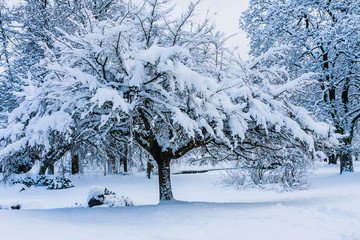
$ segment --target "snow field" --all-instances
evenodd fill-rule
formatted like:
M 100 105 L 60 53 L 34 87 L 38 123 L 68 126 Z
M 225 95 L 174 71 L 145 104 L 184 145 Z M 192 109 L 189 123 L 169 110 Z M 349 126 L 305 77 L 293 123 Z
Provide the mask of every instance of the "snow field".
M 356 240 L 360 239 L 360 172 L 338 176 L 338 166 L 330 166 L 322 164 L 310 178 L 311 186 L 309 190 L 280 193 L 255 189 L 240 191 L 225 189 L 213 183 L 219 180 L 219 172 L 190 175 L 172 175 L 172 181 L 175 198 L 180 201 L 158 204 L 157 178 L 149 180 L 142 175 L 128 176 L 106 176 L 78 177 L 74 179 L 75 187 L 70 189 L 49 191 L 44 188 L 32 188 L 18 193 L 18 187 L 0 187 L 0 205 L 5 206 L 16 201 L 22 204 L 22 210 L 0 210 L 0 225 L 1 239 L 11 240 L 30 239 L 74 239 L 78 240 L 85 239 L 147 239 L 152 240 L 209 239 L 298 240 Z M 91 209 L 87 207 L 76 207 L 74 203 L 85 204 L 89 188 L 94 185 L 104 186 L 120 195 L 129 196 L 137 206 L 112 208 L 96 207 Z M 355 168 L 359 169 L 360 165 L 357 161 Z

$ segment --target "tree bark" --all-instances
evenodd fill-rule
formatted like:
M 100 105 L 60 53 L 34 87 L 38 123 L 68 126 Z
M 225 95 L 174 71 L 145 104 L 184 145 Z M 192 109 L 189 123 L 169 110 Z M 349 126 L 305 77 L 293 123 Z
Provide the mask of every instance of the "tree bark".
M 54 149 L 50 150 L 45 156 L 41 163 L 41 164 L 38 176 L 39 175 L 45 175 L 46 171 L 49 168 L 53 168 L 48 170 L 51 172 L 49 174 L 53 173 L 54 172 L 53 167 L 56 161 L 58 160 L 66 154 L 69 149 L 70 151 L 70 145 L 68 145 L 56 150 Z
M 113 154 L 109 151 L 108 150 L 107 157 L 107 162 L 105 163 L 107 166 L 107 173 L 108 175 L 112 175 L 117 174 L 116 171 L 116 158 L 114 154 Z
M 127 173 L 128 171 L 128 161 L 127 157 L 123 159 L 123 164 L 124 172 Z
M 71 169 L 72 175 L 78 174 L 79 172 L 79 156 L 76 154 L 75 153 L 72 157 L 71 165 Z
M 128 161 L 129 153 L 128 149 L 129 150 L 127 145 L 125 145 L 123 149 L 124 149 L 124 155 L 123 153 L 120 157 L 120 161 L 123 166 L 123 170 L 126 174 L 128 171 Z
M 54 173 L 54 163 L 53 163 L 47 159 L 45 160 L 41 163 L 38 175 L 45 175 L 47 173 L 49 175 L 53 175 Z
M 54 155 L 55 151 L 56 150 L 50 150 L 45 156 L 41 163 L 38 175 L 44 175 L 46 174 L 46 170 L 50 167 L 51 163 L 52 156 Z
M 114 175 L 118 174 L 116 167 L 116 157 L 114 156 L 112 156 L 111 160 L 112 174 Z
M 55 171 L 54 167 L 54 163 L 50 163 L 49 167 L 46 169 L 48 169 L 47 172 L 48 175 L 54 175 Z
M 170 173 L 170 163 L 171 159 L 161 158 L 163 159 L 155 159 L 158 165 L 159 181 L 159 189 L 160 201 L 165 200 L 174 200 L 171 186 Z
M 151 179 L 151 174 L 153 166 L 151 162 L 149 160 L 147 163 L 147 169 L 146 170 L 147 174 L 147 178 L 150 179 Z
M 328 158 L 328 163 L 331 164 L 337 164 L 337 158 L 336 154 L 330 154 L 330 156 Z
M 340 152 L 340 174 L 342 174 L 344 172 L 354 172 L 353 162 L 352 159 L 352 155 L 350 151 L 348 150 L 344 150 Z
M 46 174 L 46 170 L 48 166 L 46 164 L 42 163 L 41 164 L 38 175 L 45 175 Z

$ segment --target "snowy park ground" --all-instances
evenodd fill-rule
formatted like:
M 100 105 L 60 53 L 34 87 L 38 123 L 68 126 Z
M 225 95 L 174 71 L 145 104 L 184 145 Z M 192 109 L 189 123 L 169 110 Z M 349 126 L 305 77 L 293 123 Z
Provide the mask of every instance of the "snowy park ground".
M 360 163 L 355 161 L 356 173 L 339 176 L 338 167 L 321 164 L 310 178 L 310 186 L 308 190 L 285 192 L 266 191 L 257 189 L 239 190 L 224 188 L 215 182 L 219 181 L 221 173 L 215 171 L 201 174 L 172 175 L 173 191 L 177 202 L 158 204 L 157 179 L 147 180 L 144 175 L 120 176 L 81 176 L 73 179 L 76 187 L 65 190 L 48 190 L 44 187 L 32 188 L 19 192 L 19 187 L 7 187 L 0 184 L 0 205 L 4 207 L 0 212 L 0 240 L 39 240 L 52 239 L 87 240 L 100 239 L 113 240 L 150 239 L 157 240 L 178 239 L 216 239 L 293 240 L 297 239 L 306 240 L 360 240 Z M 100 207 L 90 208 L 86 207 L 86 201 L 89 188 L 94 185 L 105 186 L 119 195 L 124 195 L 132 198 L 136 206 L 109 208 Z M 17 202 L 22 205 L 22 210 L 13 210 L 3 209 Z

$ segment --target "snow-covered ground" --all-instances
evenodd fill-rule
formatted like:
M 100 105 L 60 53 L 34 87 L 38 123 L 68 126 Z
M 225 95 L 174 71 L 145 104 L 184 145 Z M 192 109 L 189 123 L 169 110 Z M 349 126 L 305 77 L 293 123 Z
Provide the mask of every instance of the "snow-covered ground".
M 0 209 L 0 240 L 17 240 L 74 239 L 78 240 L 109 239 L 142 239 L 166 240 L 171 239 L 216 239 L 293 240 L 297 239 L 306 240 L 360 240 L 360 165 L 357 161 L 355 166 L 358 171 L 352 174 L 338 175 L 338 166 L 321 165 L 310 179 L 311 185 L 309 190 L 280 193 L 255 189 L 240 191 L 224 188 L 216 183 L 220 178 L 219 172 L 190 175 L 172 175 L 172 181 L 175 198 L 180 201 L 169 204 L 158 204 L 157 178 L 149 180 L 142 175 L 131 176 L 85 177 L 78 177 L 74 179 L 76 187 L 65 190 L 47 190 L 43 188 L 32 188 L 19 192 L 19 187 L 6 187 L 0 184 L 0 204 L 3 208 L 18 202 L 23 206 L 21 210 Z M 94 185 L 105 186 L 119 195 L 129 196 L 137 206 L 131 207 L 106 208 L 102 207 L 89 208 L 80 206 L 85 205 L 89 188 Z

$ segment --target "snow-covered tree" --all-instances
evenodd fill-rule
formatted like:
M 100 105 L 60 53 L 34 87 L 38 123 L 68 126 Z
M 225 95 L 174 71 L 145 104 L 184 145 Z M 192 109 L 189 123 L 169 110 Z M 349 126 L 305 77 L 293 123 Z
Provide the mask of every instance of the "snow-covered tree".
M 258 56 L 275 47 L 288 46 L 288 52 L 283 58 L 282 64 L 288 68 L 293 76 L 297 77 L 306 72 L 314 72 L 319 74 L 317 78 L 321 85 L 322 97 L 316 96 L 311 104 L 318 106 L 325 115 L 321 119 L 330 122 L 335 126 L 337 133 L 341 134 L 341 144 L 337 152 L 341 161 L 340 171 L 353 171 L 351 148 L 355 127 L 359 118 L 359 82 L 360 20 L 360 2 L 356 0 L 330 0 L 322 1 L 300 0 L 251 0 L 248 10 L 244 12 L 240 22 L 241 27 L 246 30 L 251 40 L 251 52 L 252 56 Z M 311 91 L 316 94 L 316 89 Z
M 303 108 L 292 105 L 287 96 L 292 90 L 309 83 L 307 75 L 290 82 L 284 70 L 260 67 L 262 57 L 246 65 L 233 59 L 231 52 L 221 46 L 225 37 L 215 30 L 209 18 L 197 23 L 193 18 L 198 3 L 191 3 L 186 12 L 176 19 L 171 17 L 172 12 L 171 1 L 163 0 L 144 0 L 141 5 L 125 3 L 121 7 L 120 16 L 99 18 L 90 8 L 83 8 L 82 13 L 87 17 L 80 20 L 72 19 L 78 28 L 73 32 L 58 28 L 58 33 L 53 35 L 53 48 L 49 48 L 46 44 L 41 44 L 45 50 L 44 65 L 48 72 L 41 84 L 30 80 L 24 90 L 25 100 L 9 116 L 9 126 L 0 132 L 1 137 L 8 139 L 9 144 L 0 151 L 0 156 L 15 153 L 21 149 L 40 145 L 48 154 L 53 149 L 62 149 L 55 144 L 73 144 L 77 142 L 85 142 L 97 148 L 104 149 L 101 143 L 111 144 L 107 139 L 136 144 L 146 150 L 158 164 L 160 200 L 173 200 L 170 178 L 170 161 L 184 156 L 192 150 L 211 144 L 226 148 L 230 151 L 241 149 L 243 142 L 252 140 L 250 132 L 258 130 L 280 135 L 291 141 L 304 145 L 303 154 L 312 155 L 316 149 L 315 140 L 319 136 L 324 138 L 331 137 L 331 130 L 327 124 L 315 122 Z M 51 156 L 50 162 L 59 159 Z M 52 139 L 60 139 L 54 143 Z
M 9 25 L 11 21 L 9 16 L 9 12 L 2 0 L 0 3 L 0 67 L 1 65 L 0 74 L 0 90 L 1 94 L 0 117 L 0 122 L 1 120 L 0 126 L 3 127 L 6 123 L 6 112 L 11 109 L 15 107 L 16 103 L 15 98 L 11 92 L 11 88 L 15 81 L 15 77 L 13 72 L 13 68 L 11 62 L 11 47 L 9 41 L 10 36 L 10 32 Z
M 39 65 L 40 61 L 44 56 L 44 50 L 40 47 L 39 42 L 45 42 L 50 45 L 50 39 L 47 33 L 49 30 L 49 24 L 51 17 L 48 11 L 50 7 L 47 0 L 26 0 L 23 5 L 19 5 L 7 10 L 6 18 L 2 18 L 2 43 L 4 49 L 3 56 L 6 64 L 2 65 L 5 71 L 7 77 L 2 86 L 7 88 L 7 94 L 1 94 L 5 99 L 1 101 L 3 106 L 9 105 L 6 103 L 11 101 L 14 106 L 4 108 L 5 112 L 10 111 L 15 107 L 17 103 L 22 101 L 22 97 L 13 95 L 12 93 L 19 90 L 20 86 L 24 84 L 23 79 L 30 78 L 36 82 L 41 82 L 46 74 L 46 70 Z M 37 158 L 35 154 L 30 154 L 27 148 L 6 160 L 8 164 L 5 164 L 5 168 L 12 169 L 8 171 L 14 171 L 16 165 L 20 166 L 18 162 L 22 162 L 26 165 L 25 171 L 29 170 Z M 3 8 L 6 9 L 6 4 Z M 19 172 L 17 169 L 15 172 Z
M 2 18 L 2 45 L 4 48 L 2 58 L 4 68 L 7 79 L 1 86 L 4 90 L 2 96 L 5 100 L 1 102 L 5 111 L 14 109 L 16 101 L 21 101 L 21 98 L 17 98 L 9 93 L 19 90 L 19 85 L 23 85 L 23 79 L 29 78 L 36 85 L 43 81 L 48 72 L 40 63 L 45 56 L 44 53 L 46 48 L 53 49 L 53 37 L 60 33 L 54 29 L 58 27 L 70 33 L 74 32 L 76 28 L 73 21 L 70 20 L 70 16 L 80 22 L 82 22 L 88 17 L 80 12 L 86 5 L 91 12 L 102 18 L 106 17 L 106 14 L 113 14 L 117 16 L 114 11 L 118 10 L 116 1 L 109 1 L 105 0 L 93 1 L 84 0 L 80 1 L 64 0 L 27 0 L 8 11 L 5 4 L 2 4 L 2 9 L 7 10 Z M 85 154 L 84 149 L 94 153 L 94 145 L 80 149 L 75 149 L 83 144 L 78 141 L 63 141 L 61 135 L 55 132 L 48 136 L 55 139 L 48 139 L 48 141 L 57 144 L 52 144 L 52 149 L 33 160 L 34 154 L 30 157 L 25 155 L 28 153 L 24 150 L 20 158 L 27 159 L 31 162 L 33 162 L 40 157 L 43 161 L 39 173 L 44 175 L 47 168 L 52 174 L 55 162 L 69 151 L 73 153 L 77 152 Z M 14 157 L 8 159 L 10 165 L 14 165 Z M 112 11 L 107 12 L 107 8 L 113 4 Z M 8 81 L 9 76 L 15 79 L 11 81 Z M 18 84 L 16 89 L 14 85 L 15 81 Z M 9 107 L 10 99 L 13 106 Z M 81 123 L 77 120 L 75 125 Z M 41 147 L 39 147 L 43 151 L 47 150 Z M 11 62 L 8 60 L 11 54 Z M 4 119 L 6 119 L 6 113 L 4 113 Z M 8 47 L 8 43 L 13 43 Z M 10 54 L 7 51 L 12 50 Z M 4 121 L 3 125 L 7 125 Z

